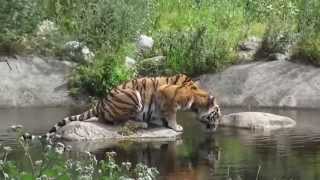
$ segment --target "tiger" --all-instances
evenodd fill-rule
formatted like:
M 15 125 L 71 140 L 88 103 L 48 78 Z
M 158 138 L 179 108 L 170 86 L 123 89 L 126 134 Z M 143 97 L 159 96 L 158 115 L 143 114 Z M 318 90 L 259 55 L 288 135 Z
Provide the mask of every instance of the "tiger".
M 142 122 L 141 126 L 147 128 L 151 121 L 159 117 L 156 105 L 156 101 L 158 102 L 162 100 L 155 94 L 163 92 L 157 90 L 164 85 L 173 85 L 186 87 L 191 86 L 196 90 L 200 90 L 197 84 L 189 77 L 183 74 L 178 74 L 178 75 L 167 77 L 148 77 L 135 79 L 124 83 L 115 88 L 103 98 L 100 99 L 96 105 L 83 113 L 65 118 L 52 127 L 44 137 L 49 137 L 56 133 L 61 128 L 72 121 L 83 121 L 97 116 L 99 120 L 105 123 L 117 124 L 127 119 L 132 119 L 137 122 Z M 182 131 L 182 127 L 170 126 L 173 124 L 169 123 L 169 127 L 177 131 Z M 169 91 L 165 93 L 171 93 Z

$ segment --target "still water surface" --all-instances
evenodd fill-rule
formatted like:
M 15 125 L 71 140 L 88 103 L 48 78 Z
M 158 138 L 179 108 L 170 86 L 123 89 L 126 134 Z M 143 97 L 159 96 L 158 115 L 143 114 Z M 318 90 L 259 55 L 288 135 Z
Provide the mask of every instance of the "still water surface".
M 271 112 L 276 114 L 285 115 L 297 120 L 297 127 L 290 129 L 265 132 L 235 129 L 233 128 L 220 128 L 213 134 L 203 132 L 199 123 L 194 120 L 192 114 L 188 113 L 180 113 L 178 117 L 181 125 L 184 127 L 184 133 L 179 141 L 173 142 L 149 143 L 124 143 L 108 145 L 100 144 L 100 148 L 94 151 L 98 158 L 102 159 L 106 151 L 116 151 L 120 160 L 136 162 L 141 162 L 158 168 L 160 172 L 159 179 L 172 180 L 210 180 L 218 179 L 247 180 L 256 179 L 257 173 L 260 180 L 268 180 L 273 179 L 282 180 L 320 180 L 320 110 L 290 110 L 268 109 L 253 109 L 257 111 Z M 60 108 L 28 108 L 24 109 L 0 109 L 0 144 L 15 146 L 14 136 L 7 132 L 7 126 L 14 124 L 21 124 L 28 130 L 33 133 L 44 133 L 57 121 L 67 115 L 73 114 L 79 110 Z M 224 108 L 222 112 L 227 113 L 245 111 L 245 109 L 237 108 Z M 19 157 L 19 151 L 13 154 Z M 77 151 L 81 149 L 73 149 Z

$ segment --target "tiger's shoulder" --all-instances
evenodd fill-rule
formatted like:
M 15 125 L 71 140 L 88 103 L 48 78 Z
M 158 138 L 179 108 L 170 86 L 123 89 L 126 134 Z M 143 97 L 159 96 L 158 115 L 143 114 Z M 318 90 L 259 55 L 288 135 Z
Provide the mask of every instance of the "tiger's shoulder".
M 164 107 L 169 108 L 175 108 L 172 106 L 178 106 L 183 109 L 189 109 L 194 102 L 198 102 L 203 101 L 205 104 L 209 96 L 208 92 L 202 89 L 196 84 L 191 82 L 188 82 L 180 85 L 173 85 L 167 84 L 160 86 L 156 93 L 157 101 L 158 102 Z

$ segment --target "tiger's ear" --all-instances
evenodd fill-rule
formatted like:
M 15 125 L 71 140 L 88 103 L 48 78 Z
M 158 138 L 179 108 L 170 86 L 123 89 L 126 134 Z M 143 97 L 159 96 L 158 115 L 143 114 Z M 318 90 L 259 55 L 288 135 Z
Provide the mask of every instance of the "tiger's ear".
M 201 85 L 200 80 L 198 79 L 193 81 L 196 86 L 200 87 Z

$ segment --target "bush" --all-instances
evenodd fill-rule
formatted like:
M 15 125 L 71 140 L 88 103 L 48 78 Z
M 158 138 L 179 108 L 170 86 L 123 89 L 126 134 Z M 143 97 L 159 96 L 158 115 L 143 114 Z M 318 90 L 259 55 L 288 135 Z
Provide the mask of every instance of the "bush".
M 319 22 L 320 14 L 320 2 L 316 0 L 312 0 L 308 1 L 301 1 L 299 5 L 300 9 L 298 20 L 298 24 L 297 28 L 300 35 L 300 37 L 296 45 L 293 50 L 293 59 L 298 60 L 304 62 L 311 63 L 315 65 L 320 65 L 320 20 Z
M 39 9 L 40 0 L 28 1 L 30 0 L 18 0 L 14 1 L 8 0 L 2 0 L 0 8 L 0 54 L 15 54 L 24 49 L 21 43 L 23 41 L 28 37 L 28 34 L 31 34 L 36 28 L 42 17 L 42 13 Z
M 301 61 L 306 63 L 310 63 L 317 66 L 320 66 L 320 33 L 315 33 L 307 36 L 303 36 L 305 37 L 297 43 L 295 48 L 293 50 L 293 55 L 292 59 L 296 61 Z
M 70 82 L 71 88 L 72 86 L 71 92 L 75 95 L 81 92 L 85 92 L 92 96 L 99 97 L 103 96 L 110 90 L 117 85 L 133 76 L 133 72 L 125 67 L 123 62 L 124 56 L 106 55 L 102 53 L 98 54 L 92 64 L 85 65 L 81 65 L 75 69 L 71 78 Z
M 263 36 L 262 43 L 260 48 L 256 55 L 257 58 L 263 58 L 267 57 L 271 54 L 276 53 L 280 53 L 284 54 L 288 53 L 290 46 L 294 44 L 295 43 L 297 39 L 297 35 L 289 26 L 282 22 L 278 21 L 268 25 L 266 29 L 265 33 Z
M 192 76 L 200 74 L 204 72 L 213 72 L 221 68 L 225 65 L 231 63 L 229 62 L 233 59 L 231 50 L 233 45 L 228 44 L 227 40 L 222 37 L 216 36 L 218 37 L 210 37 L 210 34 L 207 32 L 206 27 L 200 27 L 194 32 L 172 32 L 160 34 L 159 37 L 156 37 L 156 44 L 154 50 L 154 54 L 160 54 L 166 57 L 164 63 L 164 68 L 161 69 L 163 70 L 157 73 L 162 74 L 167 74 L 184 73 Z
M 135 1 L 117 0 L 108 0 L 80 1 L 76 2 L 55 0 L 50 0 L 52 1 L 51 5 L 48 5 L 49 12 L 54 16 L 61 29 L 68 34 L 70 34 L 73 39 L 84 43 L 90 47 L 97 50 L 101 48 L 107 49 L 111 52 L 120 49 L 122 45 L 128 41 L 133 40 L 139 32 L 147 31 L 151 24 L 151 18 L 153 10 L 153 1 L 147 1 L 139 0 Z

